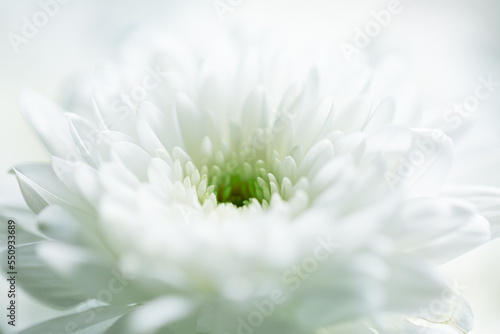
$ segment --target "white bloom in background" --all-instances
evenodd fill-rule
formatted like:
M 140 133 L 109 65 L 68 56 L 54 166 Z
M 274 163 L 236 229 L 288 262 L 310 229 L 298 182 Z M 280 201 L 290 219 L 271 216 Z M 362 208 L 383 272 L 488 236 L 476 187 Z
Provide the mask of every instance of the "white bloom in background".
M 313 62 L 272 38 L 260 43 L 237 34 L 234 40 L 211 41 L 204 47 L 187 46 L 180 42 L 152 34 L 136 36 L 122 49 L 118 67 L 104 67 L 97 85 L 85 104 L 77 92 L 68 111 L 33 93 L 25 93 L 21 100 L 27 118 L 52 156 L 52 164 L 22 164 L 13 169 L 31 214 L 13 201 L 2 205 L 1 216 L 14 217 L 21 224 L 18 269 L 23 288 L 50 306 L 72 309 L 69 315 L 43 323 L 21 333 L 55 333 L 80 330 L 86 333 L 266 334 L 363 333 L 465 333 L 471 330 L 472 316 L 469 306 L 439 273 L 437 266 L 489 240 L 490 227 L 485 215 L 493 222 L 499 218 L 498 207 L 489 207 L 488 214 L 468 201 L 466 186 L 457 194 L 445 182 L 453 167 L 454 147 L 450 137 L 420 121 L 423 111 L 416 94 L 388 80 L 392 73 L 388 66 L 375 70 L 364 66 L 348 70 L 326 52 L 314 53 Z M 496 202 L 500 189 L 488 188 L 489 200 Z

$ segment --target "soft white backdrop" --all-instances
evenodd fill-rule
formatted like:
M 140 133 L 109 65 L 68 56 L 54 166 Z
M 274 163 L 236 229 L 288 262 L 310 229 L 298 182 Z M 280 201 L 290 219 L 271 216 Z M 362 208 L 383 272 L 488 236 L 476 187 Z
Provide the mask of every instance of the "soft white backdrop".
M 297 43 L 320 42 L 339 52 L 340 41 L 352 42 L 354 27 L 362 27 L 371 19 L 370 12 L 387 8 L 388 1 L 372 0 L 245 0 L 221 20 L 214 9 L 212 0 L 157 1 L 107 0 L 73 0 L 61 7 L 59 12 L 28 44 L 20 46 L 20 53 L 15 53 L 9 42 L 8 33 L 20 33 L 23 16 L 30 17 L 40 9 L 39 1 L 32 0 L 14 1 L 0 0 L 0 164 L 0 190 L 14 184 L 12 177 L 6 173 L 13 164 L 26 161 L 48 161 L 48 156 L 24 122 L 19 109 L 18 96 L 22 88 L 32 88 L 57 101 L 67 79 L 78 73 L 91 73 L 96 64 L 112 55 L 114 43 L 129 28 L 139 24 L 149 24 L 172 30 L 176 33 L 203 38 L 213 30 L 235 22 L 247 22 L 259 27 L 278 27 L 291 34 Z M 479 76 L 493 75 L 500 79 L 500 42 L 497 38 L 500 28 L 497 17 L 500 12 L 500 3 L 496 0 L 463 1 L 443 0 L 401 1 L 404 9 L 372 42 L 365 50 L 375 61 L 390 52 L 409 58 L 411 76 L 423 92 L 425 104 L 446 107 L 455 102 L 460 102 L 474 91 Z M 450 278 L 457 277 L 462 284 L 467 286 L 465 293 L 476 313 L 476 334 L 497 334 L 500 328 L 500 285 L 500 271 L 497 264 L 497 256 L 500 252 L 500 242 L 496 241 L 444 266 Z M 468 146 L 476 145 L 479 141 L 500 144 L 500 91 L 482 105 L 477 117 L 479 125 L 466 142 Z M 38 305 L 22 293 L 19 301 L 21 312 L 20 325 L 42 320 L 51 312 Z M 3 320 L 0 328 L 6 328 Z

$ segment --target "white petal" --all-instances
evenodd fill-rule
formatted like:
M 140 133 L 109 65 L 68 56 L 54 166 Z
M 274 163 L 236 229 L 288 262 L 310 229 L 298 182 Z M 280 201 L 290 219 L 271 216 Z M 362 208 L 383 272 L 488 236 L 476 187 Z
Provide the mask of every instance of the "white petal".
M 175 174 L 173 170 L 167 163 L 160 159 L 154 158 L 151 163 L 148 169 L 148 178 L 153 187 L 157 188 L 165 194 L 165 195 L 169 196 L 171 192 L 173 187 L 173 183 L 175 182 L 176 178 Z
M 157 149 L 166 149 L 161 142 L 158 137 L 154 132 L 152 128 L 148 123 L 142 113 L 138 113 L 136 117 L 137 131 L 138 137 L 141 144 L 141 147 L 145 149 L 150 155 L 154 155 Z
M 100 228 L 97 224 L 95 216 L 83 213 L 84 212 L 52 205 L 43 210 L 38 216 L 38 223 L 40 230 L 49 238 L 71 244 L 88 247 L 97 251 L 107 252 L 106 248 L 99 239 L 101 233 Z
M 247 98 L 243 107 L 241 118 L 241 124 L 243 125 L 242 132 L 243 130 L 242 136 L 244 140 L 254 133 L 257 128 L 265 129 L 268 125 L 268 117 L 269 109 L 267 100 L 266 96 L 266 92 L 264 88 L 258 85 Z
M 384 126 L 392 123 L 394 119 L 396 112 L 396 108 L 394 98 L 391 96 L 382 100 L 378 106 L 374 110 L 369 120 L 362 131 L 369 133 L 374 131 Z
M 27 164 L 14 167 L 13 169 L 18 179 L 19 184 L 24 197 L 27 203 L 32 210 L 37 213 L 49 204 L 54 204 L 67 205 L 83 209 L 89 211 L 90 209 L 87 204 L 70 192 L 66 186 L 58 179 L 50 165 L 42 164 Z
M 184 94 L 178 94 L 176 101 L 176 115 L 185 150 L 195 153 L 200 152 L 199 148 L 203 138 L 206 134 L 203 122 L 200 112 L 195 104 L 190 97 Z
M 23 274 L 18 276 L 18 284 L 24 289 L 38 299 L 52 306 L 61 308 L 74 306 L 90 298 L 72 281 L 64 279 L 42 261 L 37 253 L 37 247 L 41 243 L 34 243 L 20 246 L 18 245 L 16 249 L 18 262 L 16 264 L 17 271 Z M 11 271 L 6 268 L 8 262 L 4 261 L 3 266 L 5 271 Z M 7 254 L 3 253 L 1 255 L 5 258 Z
M 441 198 L 437 199 L 416 199 L 406 202 L 402 209 L 401 218 L 394 222 L 388 233 L 397 240 L 397 245 L 401 250 L 422 256 L 441 264 L 489 241 L 490 237 L 489 225 L 484 218 L 474 213 L 474 208 L 466 202 L 457 200 Z
M 438 273 L 435 268 L 414 258 L 402 257 L 390 259 L 391 274 L 385 284 L 387 296 L 385 310 L 401 313 L 408 313 L 417 312 L 423 307 L 429 307 L 435 298 L 448 289 L 447 284 L 443 278 Z
M 349 133 L 359 131 L 364 127 L 368 119 L 370 113 L 370 109 L 371 105 L 369 99 L 365 97 L 361 97 L 354 100 L 342 109 L 339 112 L 337 116 L 334 121 L 334 127 L 336 130 L 340 130 L 345 133 Z
M 147 179 L 147 171 L 149 164 L 151 160 L 151 156 L 139 146 L 130 143 L 124 142 L 119 142 L 111 144 L 112 158 L 114 158 L 122 163 L 124 167 L 131 171 L 139 180 L 144 181 Z M 117 156 L 113 156 L 114 152 Z
M 476 185 L 458 184 L 446 184 L 442 192 L 441 196 L 450 197 L 461 198 L 469 202 L 473 203 L 476 208 L 478 213 L 488 220 L 491 225 L 492 238 L 496 238 L 500 236 L 500 188 L 496 187 Z
M 363 68 L 355 73 L 350 74 L 347 78 L 341 82 L 341 85 L 335 93 L 335 102 L 338 107 L 342 108 L 352 101 L 361 94 L 364 93 L 371 79 L 371 68 Z
M 318 140 L 322 139 L 332 130 L 334 126 L 333 122 L 334 110 L 332 98 L 326 98 L 312 107 L 308 107 L 305 109 L 303 114 L 296 124 L 296 131 L 294 135 L 294 140 L 291 145 L 302 145 L 307 148 L 308 148 Z
M 368 141 L 369 151 L 373 154 L 377 151 L 385 155 L 389 161 L 389 169 L 386 175 L 387 184 L 391 189 L 405 188 L 412 197 L 429 196 L 436 196 L 442 188 L 451 170 L 453 164 L 454 148 L 451 139 L 438 130 L 420 129 L 409 130 L 396 127 L 391 127 L 382 130 L 370 137 Z
M 8 196 L 4 195 L 0 196 L 0 216 L 6 222 L 9 220 L 13 220 L 17 223 L 18 233 L 24 235 L 19 235 L 18 244 L 23 244 L 38 241 L 43 238 L 38 228 L 37 221 L 37 217 L 27 205 L 18 187 L 17 186 L 8 191 Z M 4 238 L 3 240 L 7 240 L 7 229 L 3 229 L 1 233 Z
M 297 166 L 295 161 L 292 157 L 288 156 L 281 162 L 281 164 L 279 168 L 279 176 L 281 180 L 285 177 L 286 177 L 291 180 L 295 180 L 297 173 Z
M 322 140 L 309 149 L 306 154 L 299 166 L 298 172 L 297 176 L 303 176 L 307 175 L 309 179 L 329 160 L 333 157 L 334 153 L 333 146 L 330 141 L 326 140 Z
M 119 333 L 122 334 L 130 334 L 141 333 L 145 334 L 150 333 L 157 333 L 160 329 L 173 323 L 188 317 L 194 308 L 193 303 L 185 299 L 173 296 L 171 297 L 163 297 L 149 302 L 133 311 L 119 324 L 115 327 L 121 326 Z
M 35 334 L 56 332 L 57 333 L 63 333 L 68 331 L 69 325 L 75 324 L 77 331 L 82 334 L 104 334 L 108 328 L 114 324 L 118 319 L 129 311 L 131 307 L 121 306 L 101 306 L 94 309 L 90 309 L 85 311 L 50 320 L 41 324 L 31 327 L 20 332 L 19 334 Z
M 99 144 L 99 131 L 92 126 L 88 121 L 78 115 L 67 113 L 66 115 L 68 118 L 70 132 L 80 154 L 86 162 L 93 166 L 97 165 L 100 159 L 99 154 L 98 148 Z
M 84 198 L 96 208 L 98 207 L 101 196 L 103 192 L 103 188 L 99 180 L 99 174 L 97 170 L 85 164 L 82 164 L 77 167 L 74 175 L 74 179 L 80 192 Z
M 146 121 L 161 142 L 167 150 L 171 150 L 174 146 L 178 146 L 182 145 L 182 139 L 178 130 L 174 116 L 174 107 L 165 107 L 162 111 L 154 104 L 146 101 L 141 104 L 139 112 L 143 115 Z
M 125 305 L 143 302 L 154 298 L 158 290 L 169 290 L 159 283 L 149 278 L 140 279 L 121 270 L 113 260 L 111 254 L 98 253 L 88 249 L 71 245 L 52 242 L 54 243 L 43 243 L 38 245 L 37 250 L 39 258 L 51 268 L 57 275 L 74 284 L 88 296 L 98 299 L 107 304 L 120 305 Z
M 73 142 L 68 128 L 67 119 L 64 115 L 65 110 L 35 92 L 29 91 L 23 91 L 21 95 L 21 104 L 22 110 L 26 118 L 39 137 L 42 142 L 52 155 L 64 157 L 71 153 L 76 156 L 78 155 L 72 142 Z

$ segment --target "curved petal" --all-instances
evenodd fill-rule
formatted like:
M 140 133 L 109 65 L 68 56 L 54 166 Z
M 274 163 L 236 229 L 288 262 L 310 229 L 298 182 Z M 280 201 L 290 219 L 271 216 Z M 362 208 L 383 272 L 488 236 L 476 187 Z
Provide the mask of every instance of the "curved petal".
M 41 243 L 34 243 L 25 245 L 17 246 L 17 258 L 16 269 L 20 274 L 17 278 L 20 286 L 37 299 L 51 306 L 59 308 L 66 308 L 74 306 L 90 298 L 80 290 L 72 281 L 64 279 L 42 261 L 37 253 L 37 248 Z M 8 272 L 7 264 L 4 261 L 3 269 Z M 2 258 L 6 258 L 6 254 L 2 253 Z
M 496 238 L 500 236 L 500 188 L 487 186 L 460 184 L 448 184 L 443 190 L 442 195 L 457 198 L 461 198 L 475 205 L 477 212 L 489 221 L 491 228 L 492 238 Z
M 44 145 L 53 156 L 65 157 L 71 153 L 75 156 L 79 156 L 74 145 L 69 129 L 67 116 L 63 115 L 66 111 L 41 95 L 32 91 L 26 90 L 21 93 L 20 101 L 22 110 L 28 122 L 34 130 Z
M 396 247 L 400 251 L 422 256 L 439 264 L 443 263 L 467 252 L 485 243 L 490 240 L 490 231 L 488 222 L 482 217 L 476 214 L 474 209 L 469 203 L 455 199 L 439 198 L 437 199 L 415 199 L 407 201 L 401 209 L 400 218 L 387 227 L 387 233 L 396 240 Z
M 174 332 L 160 331 L 160 329 L 178 321 L 188 318 L 195 307 L 193 303 L 185 299 L 170 296 L 164 297 L 151 301 L 144 305 L 137 308 L 114 324 L 113 326 L 106 331 L 106 334 L 134 334 L 139 333 L 143 334 L 164 333 L 176 333 Z
M 77 332 L 83 334 L 102 334 L 121 317 L 132 309 L 131 307 L 105 306 L 101 306 L 58 318 L 36 325 L 20 332 L 19 334 L 29 334 L 52 333 L 54 332 L 59 333 Z
M 44 239 L 37 226 L 37 217 L 27 205 L 20 191 L 17 187 L 8 192 L 8 195 L 0 195 L 0 216 L 3 222 L 7 223 L 10 219 L 16 222 L 17 234 L 16 242 L 18 245 L 30 243 L 42 240 Z M 0 234 L 1 240 L 7 240 L 7 228 L 2 228 Z
M 83 248 L 65 244 L 52 242 L 39 245 L 38 252 L 40 259 L 59 275 L 64 278 L 76 284 L 89 296 L 108 304 L 119 305 L 126 305 L 140 303 L 155 298 L 157 293 L 172 293 L 169 289 L 156 282 L 152 279 L 136 279 L 135 275 L 122 271 L 110 258 L 101 253 L 98 254 Z
M 452 141 L 440 131 L 427 129 L 407 129 L 399 127 L 389 127 L 381 130 L 368 138 L 368 149 L 371 154 L 383 153 L 389 162 L 389 166 L 386 176 L 387 185 L 393 189 L 405 188 L 411 197 L 432 197 L 437 195 L 442 188 L 452 168 L 454 155 L 454 149 Z
M 22 192 L 28 206 L 37 214 L 44 208 L 50 204 L 59 204 L 65 206 L 69 206 L 88 211 L 91 211 L 89 205 L 75 195 L 59 180 L 51 166 L 47 164 L 24 164 L 13 167 L 13 171 L 17 177 Z

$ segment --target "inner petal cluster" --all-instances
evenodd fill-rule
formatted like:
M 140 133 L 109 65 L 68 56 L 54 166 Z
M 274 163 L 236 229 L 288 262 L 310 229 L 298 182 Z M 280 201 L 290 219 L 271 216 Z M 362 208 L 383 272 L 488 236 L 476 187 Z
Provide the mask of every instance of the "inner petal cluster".
M 270 194 L 268 188 L 266 188 L 262 178 L 260 177 L 256 178 L 251 172 L 245 171 L 244 166 L 239 166 L 233 171 L 220 171 L 213 178 L 213 182 L 215 186 L 215 191 L 218 203 L 231 203 L 238 207 L 241 207 L 250 203 L 250 199 L 255 199 L 262 204 L 263 200 L 269 201 Z
M 287 176 L 281 177 L 275 174 L 273 168 L 266 162 L 262 160 L 253 161 L 245 161 L 240 158 L 238 159 L 235 154 L 233 154 L 223 163 L 215 164 L 208 168 L 201 168 L 207 172 L 206 177 L 208 185 L 207 192 L 200 200 L 203 202 L 203 198 L 209 198 L 212 193 L 216 196 L 217 204 L 231 203 L 237 207 L 242 207 L 257 201 L 263 207 L 267 207 L 271 200 L 272 194 L 277 194 L 283 199 L 287 199 L 292 190 L 292 181 Z
M 301 184 L 295 159 L 288 155 L 283 158 L 275 151 L 256 155 L 248 154 L 246 149 L 239 150 L 231 149 L 227 150 L 221 149 L 216 152 L 209 150 L 203 154 L 200 160 L 188 163 L 183 171 L 179 171 L 177 180 L 183 184 L 186 194 L 190 191 L 191 186 L 197 195 L 199 203 L 204 207 L 208 205 L 213 208 L 217 206 L 229 204 L 233 205 L 237 208 L 241 208 L 254 205 L 264 208 L 269 206 L 273 197 L 278 197 L 283 200 L 288 201 L 296 191 Z

